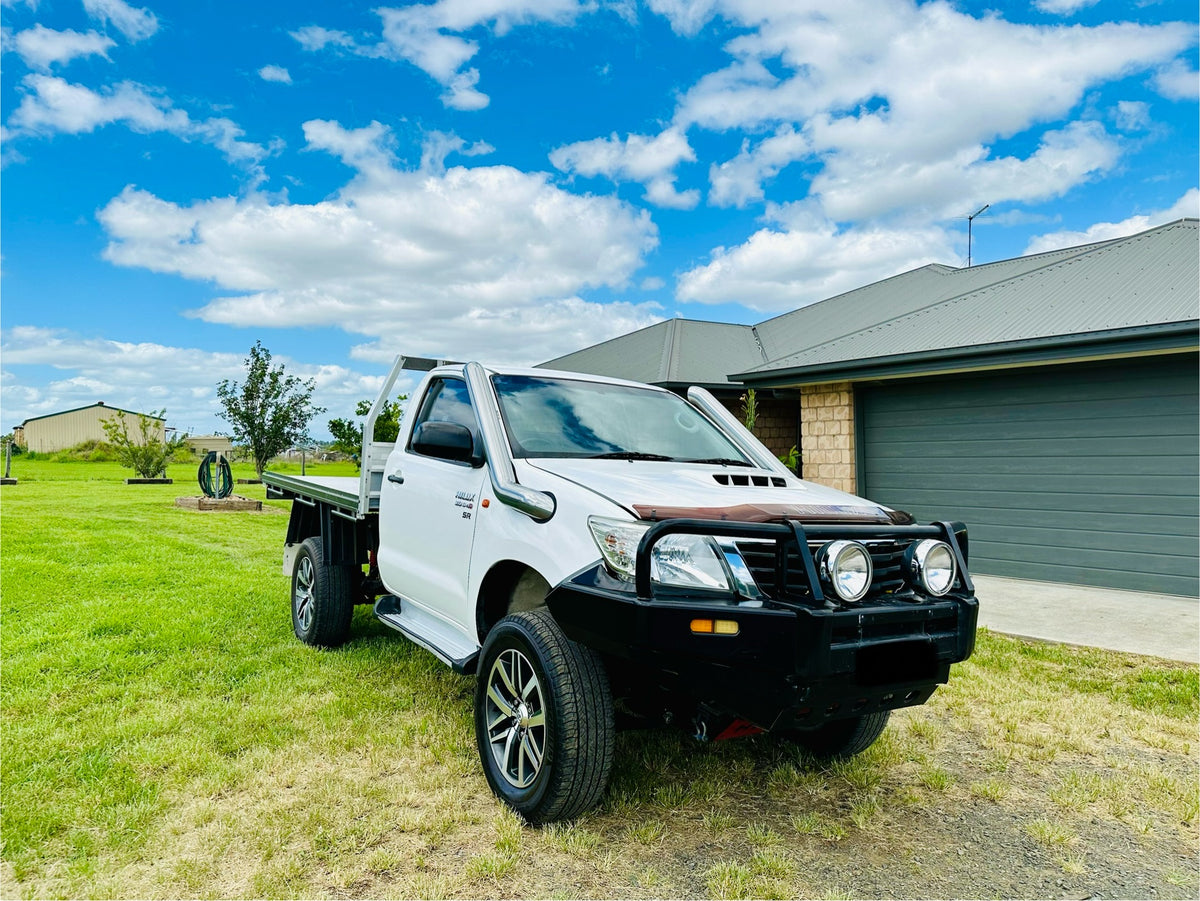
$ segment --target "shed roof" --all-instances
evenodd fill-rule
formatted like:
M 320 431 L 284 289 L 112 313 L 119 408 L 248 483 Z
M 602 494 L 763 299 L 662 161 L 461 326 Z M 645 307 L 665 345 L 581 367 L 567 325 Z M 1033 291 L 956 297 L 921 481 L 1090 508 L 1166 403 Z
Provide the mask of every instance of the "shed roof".
M 97 403 L 85 406 L 29 418 L 23 421 L 20 427 L 22 428 L 30 422 L 41 420 L 99 407 L 118 413 L 123 413 L 137 416 L 144 415 L 153 420 L 165 423 L 166 419 L 150 414 L 145 414 L 110 406 L 98 401 Z

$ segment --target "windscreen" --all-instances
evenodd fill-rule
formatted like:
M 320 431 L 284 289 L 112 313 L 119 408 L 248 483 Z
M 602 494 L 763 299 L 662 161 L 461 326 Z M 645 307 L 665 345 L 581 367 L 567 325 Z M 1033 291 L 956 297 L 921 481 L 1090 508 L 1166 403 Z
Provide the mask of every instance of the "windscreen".
M 721 462 L 737 465 L 750 465 L 741 452 L 701 414 L 679 397 L 663 390 L 556 378 L 496 375 L 493 379 L 514 457 L 618 458 Z

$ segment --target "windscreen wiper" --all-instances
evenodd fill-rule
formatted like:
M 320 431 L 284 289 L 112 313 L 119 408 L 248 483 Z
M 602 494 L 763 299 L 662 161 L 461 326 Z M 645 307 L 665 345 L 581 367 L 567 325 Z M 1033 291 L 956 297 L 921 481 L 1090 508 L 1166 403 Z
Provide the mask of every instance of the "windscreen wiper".
M 680 462 L 700 464 L 717 464 L 721 465 L 752 466 L 752 464 L 742 459 L 724 458 L 717 457 L 715 458 L 689 459 Z
M 634 461 L 651 461 L 674 462 L 676 458 L 665 455 L 632 451 L 618 451 L 591 455 L 585 459 L 616 459 Z

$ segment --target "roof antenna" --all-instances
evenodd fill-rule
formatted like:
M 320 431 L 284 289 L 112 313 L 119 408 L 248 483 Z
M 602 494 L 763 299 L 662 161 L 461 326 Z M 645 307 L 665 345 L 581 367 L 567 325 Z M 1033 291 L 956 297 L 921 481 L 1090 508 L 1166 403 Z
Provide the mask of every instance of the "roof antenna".
M 972 232 L 973 220 L 985 212 L 990 206 L 990 202 L 973 213 L 967 216 L 968 224 L 968 269 L 972 264 Z

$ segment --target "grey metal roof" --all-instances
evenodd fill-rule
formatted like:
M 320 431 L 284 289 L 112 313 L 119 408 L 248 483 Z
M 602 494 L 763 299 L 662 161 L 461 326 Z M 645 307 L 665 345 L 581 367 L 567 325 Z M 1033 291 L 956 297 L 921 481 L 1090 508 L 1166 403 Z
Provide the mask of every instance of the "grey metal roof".
M 849 294 L 815 306 L 838 305 L 848 318 L 838 334 L 823 320 L 802 339 L 796 331 L 809 307 L 797 312 L 795 320 L 776 326 L 793 333 L 790 341 L 777 334 L 766 340 L 767 322 L 757 327 L 768 348 L 791 347 L 791 351 L 741 374 L 752 380 L 755 375 L 904 356 L 955 348 L 972 349 L 993 345 L 1138 330 L 1193 321 L 1200 315 L 1200 258 L 1197 220 L 1181 220 L 1126 238 L 974 268 L 935 273 L 917 270 L 905 276 L 925 275 L 920 279 L 895 279 L 867 287 L 874 292 L 898 281 L 906 290 L 896 291 L 893 308 L 886 295 L 872 294 L 875 315 L 861 319 L 848 304 Z
M 1093 244 L 961 269 L 934 263 L 873 283 L 762 322 L 755 327 L 769 361 L 778 360 L 796 352 L 855 332 L 863 328 L 985 286 L 997 283 L 1051 263 L 1075 257 L 1101 245 Z
M 909 375 L 937 355 L 962 359 L 1008 347 L 1022 347 L 1025 354 L 1042 353 L 1041 360 L 1052 359 L 1055 347 L 1087 340 L 1132 340 L 1155 331 L 1195 346 L 1194 326 L 1200 313 L 1200 223 L 1195 219 L 1183 219 L 1131 236 L 961 269 L 933 263 L 749 326 L 678 319 L 668 320 L 539 365 L 544 368 L 577 371 L 667 385 L 795 384 L 820 380 L 822 372 L 848 372 L 852 365 L 866 361 L 874 374 L 907 361 Z
M 715 385 L 729 384 L 728 373 L 756 367 L 767 360 L 750 326 L 680 319 L 667 320 L 628 334 L 540 364 L 541 368 L 597 374 L 662 385 L 686 384 Z

